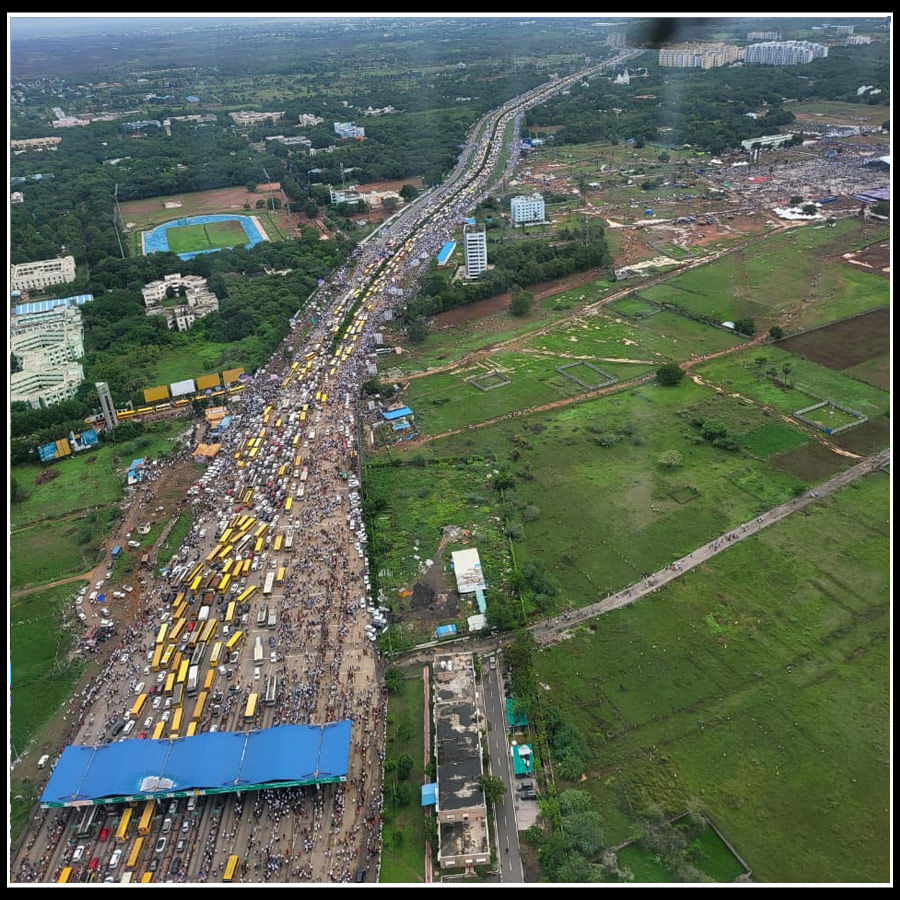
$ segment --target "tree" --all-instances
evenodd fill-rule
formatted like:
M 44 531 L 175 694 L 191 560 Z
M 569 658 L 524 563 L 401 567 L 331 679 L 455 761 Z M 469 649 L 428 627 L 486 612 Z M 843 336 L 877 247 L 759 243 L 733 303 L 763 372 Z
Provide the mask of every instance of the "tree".
M 382 204 L 383 209 L 390 211 L 395 209 L 398 206 L 399 202 L 397 198 L 391 196 L 383 197 Z
M 680 467 L 683 463 L 683 456 L 678 450 L 667 450 L 660 454 L 657 461 L 664 468 L 672 469 Z
M 671 158 L 669 153 L 663 150 L 658 156 L 658 160 L 662 163 L 668 163 Z
M 776 325 L 770 328 L 768 333 L 770 338 L 775 341 L 783 339 L 785 332 L 780 326 Z
M 670 363 L 662 366 L 657 369 L 656 376 L 657 382 L 663 386 L 676 386 L 681 383 L 684 377 L 684 372 L 676 363 Z
M 397 758 L 396 765 L 396 770 L 397 776 L 400 781 L 406 781 L 409 777 L 414 765 L 414 760 L 412 756 L 407 753 L 403 753 Z
M 782 365 L 782 372 L 784 376 L 784 381 L 785 385 L 789 385 L 788 377 L 793 368 L 792 363 L 788 361 Z
M 246 189 L 250 192 L 255 192 L 257 187 L 257 183 L 253 181 L 248 181 L 246 184 Z
M 799 206 L 803 201 L 803 197 L 799 195 L 794 195 L 790 197 L 789 204 L 792 207 Z
M 10 485 L 10 503 L 13 504 L 20 503 L 27 499 L 28 494 L 16 478 L 11 478 Z
M 734 324 L 734 330 L 738 333 L 753 337 L 756 331 L 756 326 L 754 320 L 748 317 L 736 320 Z
M 401 197 L 407 202 L 409 202 L 414 199 L 420 194 L 418 190 L 413 184 L 404 184 L 399 191 Z
M 315 202 L 310 199 L 303 204 L 303 213 L 309 218 L 316 218 L 319 208 Z
M 886 201 L 877 201 L 872 207 L 871 211 L 875 215 L 886 217 L 890 216 L 890 204 Z
M 513 294 L 510 309 L 512 315 L 518 317 L 525 317 L 530 314 L 533 304 L 533 294 L 527 291 L 522 290 Z
M 801 212 L 805 215 L 811 216 L 816 215 L 818 211 L 818 208 L 815 204 L 810 203 L 804 204 L 801 208 Z
M 507 787 L 501 778 L 485 774 L 482 774 L 478 779 L 478 783 L 483 790 L 486 802 L 492 807 L 501 800 L 507 791 Z
M 427 322 L 424 317 L 418 316 L 408 323 L 406 328 L 408 340 L 413 343 L 420 343 L 424 341 L 428 334 L 428 329 Z
M 385 675 L 385 683 L 386 689 L 389 694 L 396 694 L 401 693 L 404 679 L 402 673 L 399 669 L 391 667 L 386 670 Z

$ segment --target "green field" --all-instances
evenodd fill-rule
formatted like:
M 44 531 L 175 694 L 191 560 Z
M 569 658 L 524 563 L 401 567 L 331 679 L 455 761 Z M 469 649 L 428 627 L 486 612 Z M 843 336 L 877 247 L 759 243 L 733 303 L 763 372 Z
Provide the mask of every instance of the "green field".
M 101 560 L 100 546 L 110 519 L 117 515 L 117 509 L 108 509 L 90 519 L 74 518 L 52 523 L 46 523 L 14 532 L 10 537 L 10 559 L 14 561 L 9 570 L 9 587 L 14 591 L 44 584 L 69 576 L 87 572 Z
M 44 484 L 36 484 L 36 478 L 46 467 L 40 464 L 26 464 L 13 466 L 10 477 L 17 479 L 27 494 L 27 498 L 9 509 L 12 528 L 52 518 L 57 518 L 73 512 L 119 502 L 124 495 L 125 474 L 132 459 L 145 456 L 152 458 L 168 453 L 172 449 L 174 437 L 186 428 L 184 421 L 171 420 L 154 424 L 148 432 L 133 439 L 116 444 L 107 442 L 100 444 L 98 448 L 54 462 L 50 467 L 60 475 Z
M 695 371 L 705 379 L 789 414 L 823 400 L 835 402 L 873 419 L 889 411 L 891 394 L 815 362 L 788 354 L 773 345 L 762 348 L 753 348 L 700 364 Z M 787 379 L 789 387 L 783 386 L 785 362 L 791 366 Z M 771 367 L 775 368 L 779 383 L 764 373 Z M 757 365 L 756 360 L 763 357 L 766 361 Z
M 548 697 L 591 741 L 594 759 L 579 787 L 589 790 L 604 813 L 607 844 L 636 837 L 633 810 L 650 806 L 677 814 L 692 800 L 711 816 L 752 869 L 755 879 L 766 882 L 887 882 L 889 875 L 890 753 L 889 716 L 889 494 L 887 477 L 875 475 L 738 545 L 639 603 L 598 619 L 586 630 L 537 656 L 538 680 L 550 688 Z
M 642 290 L 638 294 L 652 302 L 673 304 L 686 310 L 721 321 L 732 321 L 747 317 L 754 319 L 759 331 L 778 323 L 791 329 L 808 328 L 888 305 L 890 285 L 883 278 L 847 265 L 840 254 L 885 238 L 884 229 L 867 225 L 857 220 L 844 219 L 831 228 L 824 226 L 808 226 L 772 235 L 722 259 Z
M 425 835 L 424 812 L 420 804 L 420 790 L 424 780 L 424 737 L 422 729 L 424 713 L 424 688 L 420 669 L 416 669 L 418 676 L 404 680 L 401 692 L 388 698 L 386 760 L 395 760 L 402 754 L 409 754 L 414 762 L 407 781 L 410 798 L 408 803 L 398 806 L 393 803 L 394 791 L 400 782 L 393 783 L 393 772 L 387 771 L 385 775 L 385 807 L 383 830 L 383 847 L 381 858 L 380 883 L 425 883 Z
M 170 251 L 174 253 L 181 253 L 228 248 L 247 244 L 249 240 L 241 224 L 235 220 L 182 226 L 168 229 L 166 234 Z

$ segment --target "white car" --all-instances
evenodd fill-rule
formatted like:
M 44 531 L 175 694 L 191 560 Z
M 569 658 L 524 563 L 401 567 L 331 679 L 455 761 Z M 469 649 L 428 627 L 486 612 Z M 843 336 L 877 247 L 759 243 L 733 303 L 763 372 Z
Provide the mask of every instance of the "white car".
M 162 713 L 161 720 L 164 722 L 168 722 L 171 716 L 171 711 L 167 709 Z
M 152 726 L 153 722 L 153 718 L 154 717 L 150 716 L 145 719 L 143 727 L 144 729 L 148 729 Z
M 152 709 L 158 709 L 161 705 L 162 701 L 162 697 L 157 696 L 153 698 L 152 705 Z

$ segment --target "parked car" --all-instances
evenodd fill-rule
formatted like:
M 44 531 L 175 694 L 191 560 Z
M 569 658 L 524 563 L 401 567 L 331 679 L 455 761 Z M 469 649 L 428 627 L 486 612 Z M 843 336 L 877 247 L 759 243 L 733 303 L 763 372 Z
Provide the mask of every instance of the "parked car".
M 154 854 L 160 854 L 164 851 L 166 844 L 167 838 L 163 836 L 158 839 L 154 848 Z

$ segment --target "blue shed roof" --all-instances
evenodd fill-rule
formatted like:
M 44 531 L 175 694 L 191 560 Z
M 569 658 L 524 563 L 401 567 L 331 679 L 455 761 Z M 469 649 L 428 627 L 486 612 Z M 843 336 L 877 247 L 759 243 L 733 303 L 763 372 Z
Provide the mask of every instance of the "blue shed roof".
M 403 407 L 395 410 L 381 412 L 383 417 L 386 421 L 392 421 L 403 417 L 413 415 L 413 411 L 407 407 Z
M 285 725 L 259 731 L 206 733 L 172 740 L 130 740 L 98 746 L 70 746 L 64 749 L 40 800 L 43 807 L 61 807 L 91 800 L 95 802 L 119 802 L 129 799 L 175 796 L 187 793 L 215 793 L 295 785 L 344 781 L 348 773 L 351 721 L 345 720 L 324 725 Z

